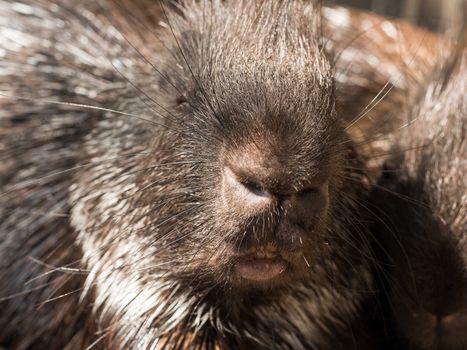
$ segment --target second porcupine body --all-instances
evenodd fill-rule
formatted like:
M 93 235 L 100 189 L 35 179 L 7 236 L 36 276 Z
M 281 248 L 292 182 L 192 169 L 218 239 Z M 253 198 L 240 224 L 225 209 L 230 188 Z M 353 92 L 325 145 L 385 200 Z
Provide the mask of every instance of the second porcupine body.
M 436 349 L 449 350 L 464 349 L 467 345 L 466 329 L 467 325 L 467 207 L 467 199 L 465 175 L 467 168 L 466 158 L 467 146 L 466 130 L 467 114 L 467 102 L 465 91 L 467 80 L 467 53 L 464 36 L 456 47 L 450 50 L 451 56 L 435 70 L 430 79 L 420 82 L 422 92 L 416 104 L 408 106 L 405 112 L 410 120 L 408 127 L 396 133 L 392 156 L 388 159 L 378 185 L 372 192 L 372 202 L 379 208 L 380 220 L 374 224 L 374 232 L 385 249 L 385 254 L 388 258 L 387 281 L 388 304 L 394 319 L 394 331 L 408 349 L 432 350 Z

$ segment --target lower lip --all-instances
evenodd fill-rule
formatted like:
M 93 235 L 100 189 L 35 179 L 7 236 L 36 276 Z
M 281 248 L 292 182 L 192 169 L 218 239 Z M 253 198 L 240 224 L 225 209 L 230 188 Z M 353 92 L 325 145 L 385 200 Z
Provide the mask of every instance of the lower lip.
M 238 261 L 235 265 L 235 270 L 236 274 L 245 279 L 255 281 L 266 281 L 272 279 L 277 276 L 281 274 L 286 268 L 286 264 L 285 260 L 280 257 L 274 258 L 244 258 Z

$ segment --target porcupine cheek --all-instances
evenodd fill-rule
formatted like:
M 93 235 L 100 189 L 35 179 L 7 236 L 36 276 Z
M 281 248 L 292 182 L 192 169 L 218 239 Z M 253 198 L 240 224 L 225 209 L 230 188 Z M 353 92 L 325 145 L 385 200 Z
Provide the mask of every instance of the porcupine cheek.
M 228 225 L 233 233 L 232 246 L 233 275 L 240 280 L 261 283 L 279 278 L 286 278 L 296 274 L 303 262 L 303 255 L 309 252 L 306 245 L 315 240 L 316 230 L 320 228 L 328 206 L 328 182 L 325 176 L 304 176 L 305 172 L 294 171 L 300 168 L 276 152 L 277 146 L 271 149 L 259 147 L 255 145 L 245 146 L 226 157 L 222 170 L 221 193 L 223 210 L 229 213 Z

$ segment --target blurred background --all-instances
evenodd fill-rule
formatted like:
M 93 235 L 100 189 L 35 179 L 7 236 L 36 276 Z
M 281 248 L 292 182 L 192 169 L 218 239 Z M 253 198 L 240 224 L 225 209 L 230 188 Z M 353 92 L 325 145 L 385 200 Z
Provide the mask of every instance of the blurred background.
M 467 0 L 333 0 L 332 3 L 350 6 L 361 9 L 367 9 L 386 16 L 397 17 L 401 17 L 417 24 L 422 25 L 436 31 L 443 31 L 451 27 L 453 21 L 460 20 L 462 4 L 466 2 Z

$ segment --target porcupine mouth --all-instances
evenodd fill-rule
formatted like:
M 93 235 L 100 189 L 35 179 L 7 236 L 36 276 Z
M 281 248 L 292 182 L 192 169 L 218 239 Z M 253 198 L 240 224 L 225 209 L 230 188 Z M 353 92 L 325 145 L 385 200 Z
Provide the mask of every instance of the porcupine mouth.
M 234 272 L 240 278 L 254 282 L 259 282 L 271 280 L 286 272 L 287 269 L 291 267 L 293 258 L 298 253 L 274 252 L 270 252 L 257 251 L 239 256 L 234 265 Z

